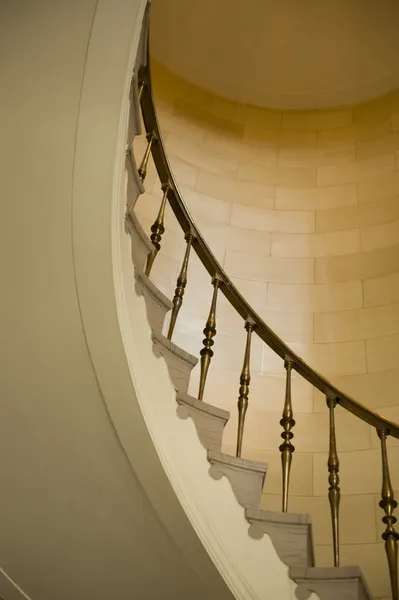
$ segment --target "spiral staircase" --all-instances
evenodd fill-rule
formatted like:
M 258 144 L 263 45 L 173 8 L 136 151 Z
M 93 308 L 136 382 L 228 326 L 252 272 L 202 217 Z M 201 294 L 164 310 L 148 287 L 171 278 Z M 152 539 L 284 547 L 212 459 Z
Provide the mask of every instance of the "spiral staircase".
M 289 568 L 289 577 L 297 583 L 296 596 L 304 600 L 314 593 L 322 600 L 347 599 L 371 600 L 372 596 L 360 568 L 356 566 L 339 566 L 339 507 L 340 503 L 339 464 L 335 430 L 334 409 L 339 405 L 375 428 L 381 443 L 382 471 L 382 497 L 380 505 L 384 513 L 385 530 L 382 534 L 388 562 L 393 600 L 398 600 L 397 547 L 399 535 L 394 528 L 396 520 L 393 512 L 397 505 L 390 479 L 386 440 L 388 436 L 399 438 L 399 426 L 369 410 L 335 387 L 292 352 L 262 320 L 240 294 L 217 261 L 201 235 L 180 194 L 169 165 L 156 115 L 151 84 L 147 25 L 142 36 L 141 64 L 137 64 L 132 81 L 129 144 L 126 161 L 128 198 L 125 223 L 126 231 L 130 236 L 136 293 L 145 299 L 148 322 L 151 328 L 154 354 L 165 361 L 173 387 L 176 391 L 177 418 L 193 420 L 200 442 L 207 452 L 210 476 L 217 480 L 225 477 L 229 482 L 238 503 L 245 512 L 249 536 L 255 540 L 269 536 L 279 557 Z M 295 424 L 291 393 L 291 374 L 294 370 L 325 395 L 330 418 L 330 429 L 328 467 L 328 494 L 331 510 L 333 567 L 317 567 L 314 559 L 311 516 L 306 514 L 288 513 L 289 484 L 292 456 L 294 451 L 292 430 Z M 282 467 L 282 513 L 260 509 L 261 492 L 267 483 L 267 464 L 241 458 L 241 452 L 245 426 L 245 417 L 249 402 L 251 338 L 254 333 L 283 360 L 286 371 L 286 392 L 281 422 L 283 442 L 280 447 Z M 207 375 L 213 356 L 214 337 L 217 333 L 217 301 L 221 292 L 241 317 L 247 333 L 239 389 L 236 455 L 232 456 L 221 452 L 224 428 L 230 416 L 228 412 L 203 401 Z M 173 332 L 184 297 L 191 251 L 196 252 L 209 276 L 213 291 L 200 359 L 190 354 L 173 342 Z M 161 248 L 167 205 L 172 210 L 180 225 L 187 244 L 173 299 L 167 298 L 151 280 L 151 270 Z M 163 194 L 158 213 L 147 236 L 134 212 L 137 195 L 144 192 L 147 169 L 151 154 L 155 163 Z M 132 141 L 142 128 L 138 108 L 140 103 L 147 143 L 145 152 L 137 168 Z M 190 376 L 199 359 L 201 372 L 198 396 L 188 395 Z
M 5 242 L 3 310 L 1 454 L 2 490 L 0 497 L 0 597 L 6 600 L 128 599 L 257 600 L 372 599 L 365 574 L 356 566 L 340 566 L 339 513 L 341 494 L 334 414 L 337 406 L 373 427 L 381 447 L 381 531 L 389 567 L 386 578 L 394 600 L 398 600 L 396 505 L 389 470 L 387 438 L 399 438 L 399 426 L 362 406 L 312 369 L 281 340 L 251 307 L 219 264 L 185 205 L 169 165 L 154 107 L 147 47 L 149 11 L 145 0 L 102 0 L 77 3 L 26 0 L 21 4 L 9 3 L 0 20 L 1 38 L 7 82 L 3 90 L 2 130 L 4 206 L 2 237 Z M 295 467 L 295 404 L 291 397 L 291 378 L 294 373 L 325 395 L 330 421 L 325 486 L 331 506 L 331 568 L 315 565 L 311 516 L 289 513 L 290 473 Z M 286 387 L 281 424 L 282 511 L 263 511 L 259 496 L 268 486 L 267 465 L 241 457 L 247 414 L 251 409 L 251 345 L 256 337 L 285 365 Z M 235 454 L 223 453 L 223 435 L 230 413 L 203 400 L 208 371 L 217 357 L 218 308 L 222 295 L 242 321 L 246 336 L 242 349 L 243 366 L 237 389 L 239 415 Z M 174 329 L 182 302 L 186 303 L 187 270 L 194 252 L 200 260 L 212 294 L 199 359 L 174 342 Z M 173 298 L 164 296 L 151 276 L 163 243 L 166 211 L 173 211 L 186 244 Z M 142 230 L 135 202 L 145 193 L 147 167 L 153 159 L 162 186 L 162 196 L 151 230 Z M 136 160 L 132 142 L 137 135 L 146 136 L 146 152 Z M 197 395 L 187 391 L 195 365 L 202 371 Z

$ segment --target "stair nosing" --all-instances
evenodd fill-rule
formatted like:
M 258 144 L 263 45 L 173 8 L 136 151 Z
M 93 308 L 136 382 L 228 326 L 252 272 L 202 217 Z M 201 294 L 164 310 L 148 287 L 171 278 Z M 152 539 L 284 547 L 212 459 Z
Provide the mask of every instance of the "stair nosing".
M 266 473 L 268 465 L 264 463 L 258 461 L 254 461 L 225 454 L 220 452 L 208 451 L 208 458 L 209 462 L 213 462 L 225 464 L 225 465 L 249 471 L 257 472 Z
M 260 522 L 264 522 L 278 524 L 285 524 L 311 526 L 312 524 L 312 519 L 310 514 L 306 513 L 285 513 L 277 511 L 270 511 L 255 507 L 248 507 L 246 510 L 245 515 L 248 520 Z
M 177 399 L 178 403 L 189 405 L 198 410 L 211 415 L 220 419 L 227 422 L 230 417 L 230 412 L 210 404 L 204 402 L 196 398 L 185 392 L 177 392 Z
M 172 301 L 152 282 L 150 278 L 140 271 L 136 271 L 136 277 L 137 281 L 144 286 L 152 298 L 161 304 L 165 308 L 169 311 L 172 309 L 173 305 Z
M 198 362 L 198 358 L 192 355 L 170 340 L 165 336 L 161 333 L 154 330 L 152 332 L 152 340 L 162 346 L 167 350 L 174 354 L 181 359 L 195 367 Z

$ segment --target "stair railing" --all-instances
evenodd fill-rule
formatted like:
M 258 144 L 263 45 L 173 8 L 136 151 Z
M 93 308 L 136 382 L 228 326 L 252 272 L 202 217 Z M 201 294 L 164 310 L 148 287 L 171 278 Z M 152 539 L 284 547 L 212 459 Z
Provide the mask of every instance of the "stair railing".
M 216 313 L 219 290 L 243 320 L 247 334 L 244 351 L 243 365 L 238 385 L 238 422 L 236 446 L 236 457 L 241 456 L 246 414 L 249 406 L 251 341 L 253 332 L 276 354 L 283 360 L 286 373 L 286 391 L 281 421 L 283 442 L 280 446 L 282 471 L 282 512 L 288 512 L 290 473 L 295 448 L 292 442 L 294 435 L 292 430 L 295 424 L 291 393 L 291 375 L 294 370 L 325 396 L 329 414 L 328 495 L 331 512 L 334 566 L 339 566 L 340 561 L 339 544 L 339 508 L 340 504 L 339 465 L 335 426 L 335 409 L 337 404 L 374 428 L 380 440 L 382 467 L 382 486 L 380 506 L 384 512 L 382 520 L 386 527 L 382 535 L 388 562 L 393 600 L 399 600 L 398 581 L 398 544 L 399 534 L 394 527 L 397 520 L 393 513 L 397 506 L 390 478 L 386 440 L 390 436 L 399 439 L 399 425 L 370 410 L 340 390 L 311 367 L 288 347 L 276 333 L 265 323 L 241 294 L 218 262 L 201 234 L 180 193 L 168 161 L 158 121 L 153 97 L 148 54 L 146 64 L 140 68 L 132 83 L 138 87 L 137 96 L 140 100 L 142 115 L 146 131 L 147 146 L 138 171 L 140 179 L 144 184 L 149 158 L 151 154 L 161 183 L 163 195 L 158 214 L 152 227 L 150 236 L 154 249 L 147 261 L 145 273 L 148 277 L 161 246 L 166 208 L 168 203 L 179 223 L 186 243 L 186 248 L 176 286 L 170 323 L 167 337 L 171 339 L 184 297 L 191 249 L 195 252 L 210 276 L 213 292 L 209 314 L 204 330 L 203 348 L 200 352 L 200 378 L 198 398 L 203 399 L 209 367 L 213 356 L 212 348 L 216 334 Z

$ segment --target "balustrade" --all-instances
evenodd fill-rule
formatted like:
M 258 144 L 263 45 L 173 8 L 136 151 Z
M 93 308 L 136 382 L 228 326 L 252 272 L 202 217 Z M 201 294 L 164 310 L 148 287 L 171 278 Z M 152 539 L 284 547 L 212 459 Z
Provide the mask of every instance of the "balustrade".
M 246 412 L 248 408 L 248 403 L 250 380 L 251 380 L 250 371 L 251 339 L 255 324 L 253 320 L 249 319 L 245 323 L 245 328 L 247 332 L 245 351 L 242 370 L 240 377 L 239 397 L 237 405 L 238 407 L 238 428 L 237 433 L 236 456 L 241 457 L 243 438 Z
M 295 425 L 295 421 L 293 418 L 293 414 L 291 392 L 291 374 L 293 365 L 293 361 L 288 357 L 286 357 L 284 366 L 286 370 L 286 387 L 284 407 L 280 424 L 283 428 L 283 432 L 281 435 L 284 441 L 279 447 L 281 453 L 282 471 L 282 511 L 287 513 L 288 507 L 288 501 L 290 474 L 293 453 L 295 449 L 291 441 L 293 437 L 293 434 L 291 430 Z
M 152 146 L 156 139 L 155 132 L 148 133 L 146 137 L 147 141 L 147 145 L 142 161 L 138 170 L 138 173 L 142 182 L 144 182 L 147 172 L 147 168 L 151 150 Z
M 386 442 L 390 430 L 378 430 L 378 434 L 381 444 L 382 470 L 382 485 L 380 507 L 384 510 L 385 516 L 381 519 L 386 526 L 385 530 L 382 534 L 382 538 L 385 543 L 385 550 L 387 556 L 392 593 L 392 600 L 399 600 L 398 579 L 398 545 L 399 533 L 395 530 L 394 526 L 397 520 L 393 513 L 397 506 L 397 501 L 395 500 L 393 488 L 391 483 Z
M 166 206 L 168 198 L 172 210 L 185 233 L 186 248 L 173 299 L 173 305 L 167 338 L 172 337 L 187 283 L 187 275 L 191 248 L 194 243 L 194 249 L 203 265 L 212 278 L 213 292 L 209 313 L 204 330 L 203 347 L 200 352 L 200 375 L 198 399 L 203 400 L 208 373 L 214 353 L 213 349 L 216 332 L 216 312 L 219 289 L 240 316 L 245 319 L 246 339 L 243 364 L 240 376 L 238 406 L 238 422 L 236 444 L 236 456 L 241 457 L 244 435 L 246 414 L 248 409 L 251 377 L 251 344 L 253 332 L 284 361 L 286 380 L 284 404 L 280 424 L 283 429 L 281 436 L 284 442 L 280 445 L 282 473 L 282 511 L 287 512 L 288 508 L 290 477 L 293 455 L 295 448 L 292 442 L 295 423 L 292 401 L 291 379 L 293 370 L 325 395 L 329 413 L 328 466 L 328 496 L 331 514 L 332 530 L 333 563 L 336 568 L 340 563 L 339 530 L 339 512 L 341 495 L 335 419 L 335 411 L 337 404 L 376 429 L 381 443 L 382 471 L 382 488 L 380 505 L 385 514 L 382 520 L 386 527 L 382 535 L 387 556 L 393 600 L 399 600 L 397 563 L 399 534 L 394 527 L 397 520 L 393 513 L 397 506 L 390 477 L 386 440 L 389 435 L 399 439 L 399 426 L 378 415 L 340 391 L 292 352 L 282 341 L 254 312 L 220 266 L 200 234 L 177 190 L 162 144 L 154 109 L 148 69 L 143 69 L 139 92 L 147 134 L 147 147 L 138 172 L 144 182 L 149 158 L 153 144 L 157 142 L 154 158 L 160 180 L 169 182 L 162 185 L 163 196 L 157 216 L 151 228 L 151 239 L 154 249 L 147 261 L 145 273 L 149 276 L 155 259 L 161 248 L 161 240 L 165 230 L 164 223 Z
M 329 409 L 329 444 L 328 467 L 329 476 L 328 479 L 329 484 L 328 495 L 330 505 L 332 524 L 333 544 L 334 566 L 339 566 L 339 508 L 340 504 L 339 469 L 339 461 L 337 452 L 335 428 L 335 408 L 337 403 L 335 398 L 327 397 L 327 405 Z
M 190 230 L 185 236 L 186 244 L 186 249 L 181 269 L 177 280 L 177 284 L 173 300 L 173 305 L 167 337 L 171 340 L 178 315 L 183 302 L 183 298 L 187 282 L 187 274 L 188 270 L 190 253 L 193 241 L 195 239 L 193 234 Z
M 170 187 L 168 183 L 162 185 L 163 197 L 161 203 L 160 208 L 155 221 L 151 228 L 151 232 L 150 239 L 154 247 L 153 252 L 149 255 L 146 263 L 145 272 L 146 276 L 149 276 L 154 262 L 157 255 L 161 248 L 161 244 L 162 236 L 165 231 L 164 223 L 166 206 L 168 194 Z
M 210 310 L 206 324 L 206 325 L 203 331 L 205 337 L 203 341 L 203 348 L 200 352 L 201 359 L 200 362 L 200 379 L 198 397 L 199 400 L 203 400 L 206 380 L 211 361 L 213 354 L 212 346 L 214 345 L 214 338 L 216 334 L 216 315 L 217 295 L 221 282 L 220 277 L 216 276 L 213 280 L 214 291 L 213 292 Z

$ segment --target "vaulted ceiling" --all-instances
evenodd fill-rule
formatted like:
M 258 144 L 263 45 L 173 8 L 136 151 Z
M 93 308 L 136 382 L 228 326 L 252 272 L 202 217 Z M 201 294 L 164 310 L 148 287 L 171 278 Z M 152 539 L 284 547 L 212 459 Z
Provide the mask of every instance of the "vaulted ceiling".
M 172 70 L 190 81 L 225 97 L 262 106 L 285 108 L 310 108 L 348 104 L 379 96 L 399 86 L 399 0 L 153 0 L 151 42 L 154 56 Z

